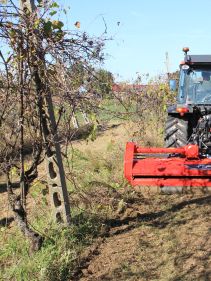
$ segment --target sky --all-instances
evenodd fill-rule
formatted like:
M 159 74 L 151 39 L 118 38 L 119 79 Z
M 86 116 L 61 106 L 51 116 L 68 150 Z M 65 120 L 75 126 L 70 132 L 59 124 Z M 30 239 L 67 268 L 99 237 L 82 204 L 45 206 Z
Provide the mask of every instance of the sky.
M 92 36 L 100 36 L 107 30 L 106 36 L 110 39 L 106 41 L 104 52 L 106 58 L 103 67 L 109 71 L 112 72 L 117 81 L 134 81 L 138 75 L 144 75 L 148 74 L 153 77 L 167 72 L 166 61 L 166 53 L 168 53 L 169 63 L 169 72 L 177 71 L 180 62 L 184 56 L 182 50 L 183 47 L 188 46 L 191 54 L 211 54 L 211 18 L 210 14 L 211 10 L 211 0 L 116 0 L 54 0 L 67 10 L 67 16 L 61 16 L 66 28 L 70 30 L 75 28 L 74 23 L 79 20 L 81 24 L 80 31 L 85 31 Z M 14 0 L 17 4 L 18 0 Z
M 104 68 L 112 72 L 118 80 L 131 81 L 137 77 L 137 73 L 153 76 L 167 72 L 166 63 L 166 52 L 168 52 L 170 72 L 178 69 L 179 62 L 183 59 L 182 47 L 189 46 L 191 54 L 211 54 L 211 18 L 210 14 L 211 10 L 211 0 L 128 0 L 57 0 L 65 7 L 69 6 L 66 23 L 71 30 L 77 20 L 81 22 L 81 31 L 85 31 L 92 35 L 100 36 L 105 30 L 105 24 L 106 22 L 107 36 L 113 40 L 107 41 L 105 49 L 106 57 Z

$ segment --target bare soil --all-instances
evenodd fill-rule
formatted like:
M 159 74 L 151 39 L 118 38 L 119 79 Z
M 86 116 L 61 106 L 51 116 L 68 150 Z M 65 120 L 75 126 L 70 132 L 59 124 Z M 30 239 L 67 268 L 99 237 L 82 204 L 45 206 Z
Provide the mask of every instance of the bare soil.
M 79 270 L 77 275 L 74 280 L 88 281 L 101 280 L 161 280 L 202 280 L 211 280 L 211 223 L 210 219 L 211 209 L 211 196 L 189 197 L 191 196 L 163 196 L 152 194 L 152 197 L 147 198 L 137 194 L 133 202 L 128 204 L 123 213 L 107 223 L 109 227 L 106 237 L 97 243 L 97 247 L 88 254 L 88 257 Z

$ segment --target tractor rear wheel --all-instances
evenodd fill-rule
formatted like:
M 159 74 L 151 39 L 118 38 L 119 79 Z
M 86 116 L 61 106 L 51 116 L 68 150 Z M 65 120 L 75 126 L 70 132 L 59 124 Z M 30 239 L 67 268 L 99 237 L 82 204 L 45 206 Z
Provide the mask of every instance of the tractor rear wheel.
M 165 146 L 168 147 L 180 147 L 186 145 L 188 140 L 188 120 L 185 120 L 185 119 L 178 116 L 174 116 L 168 115 L 166 123 L 165 134 Z

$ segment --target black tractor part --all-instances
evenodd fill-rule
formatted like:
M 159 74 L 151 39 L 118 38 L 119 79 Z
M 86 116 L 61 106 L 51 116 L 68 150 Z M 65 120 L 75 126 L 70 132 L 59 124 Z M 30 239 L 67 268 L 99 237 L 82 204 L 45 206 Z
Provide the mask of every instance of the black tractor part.
M 165 146 L 168 147 L 179 147 L 184 146 L 187 144 L 190 133 L 188 118 L 186 117 L 182 117 L 178 115 L 168 115 L 167 118 L 165 130 Z

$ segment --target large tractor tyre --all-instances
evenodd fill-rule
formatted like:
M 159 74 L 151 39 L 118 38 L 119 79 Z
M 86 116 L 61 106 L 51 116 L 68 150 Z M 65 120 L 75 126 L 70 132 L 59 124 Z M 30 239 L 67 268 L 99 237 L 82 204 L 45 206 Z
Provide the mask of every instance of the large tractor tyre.
M 166 126 L 165 131 L 165 146 L 168 147 L 180 147 L 186 145 L 188 140 L 188 120 L 183 119 L 180 117 L 174 116 L 170 116 L 170 114 L 167 118 Z

